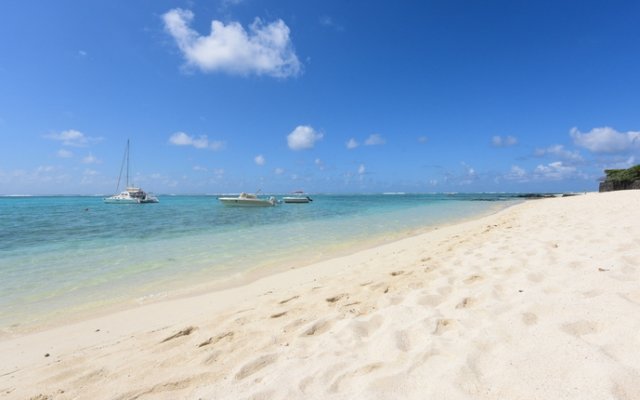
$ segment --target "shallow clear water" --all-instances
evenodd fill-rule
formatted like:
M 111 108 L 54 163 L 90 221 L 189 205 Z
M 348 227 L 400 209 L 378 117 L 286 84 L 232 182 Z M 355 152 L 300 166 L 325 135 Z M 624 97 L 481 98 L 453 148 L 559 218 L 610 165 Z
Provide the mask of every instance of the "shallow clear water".
M 105 204 L 97 197 L 0 197 L 0 329 L 9 332 L 75 312 L 89 311 L 107 305 L 138 302 L 163 295 L 170 291 L 256 269 L 282 268 L 314 262 L 365 244 L 371 244 L 398 239 L 410 232 L 478 215 L 509 204 L 514 198 L 507 195 L 316 195 L 310 204 L 284 204 L 267 208 L 234 208 L 221 205 L 215 196 L 160 196 L 160 204 L 130 205 Z

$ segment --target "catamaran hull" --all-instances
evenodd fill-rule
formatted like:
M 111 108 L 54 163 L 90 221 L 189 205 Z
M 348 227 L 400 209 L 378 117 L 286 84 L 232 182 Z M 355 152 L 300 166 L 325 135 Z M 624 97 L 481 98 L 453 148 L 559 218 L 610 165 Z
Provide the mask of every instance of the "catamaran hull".
M 136 197 L 125 196 L 121 195 L 118 195 L 102 199 L 104 203 L 109 204 L 142 204 L 155 203 L 159 203 L 158 198 L 154 196 Z
M 140 204 L 141 202 L 137 199 L 126 199 L 108 198 L 104 198 L 103 201 L 107 204 Z

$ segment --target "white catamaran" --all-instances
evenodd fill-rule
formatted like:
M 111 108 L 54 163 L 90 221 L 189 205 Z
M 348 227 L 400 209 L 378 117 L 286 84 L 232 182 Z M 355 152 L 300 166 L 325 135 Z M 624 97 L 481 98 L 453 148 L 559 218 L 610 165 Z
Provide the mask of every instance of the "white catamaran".
M 125 165 L 126 163 L 126 183 L 125 190 L 115 195 L 103 199 L 104 202 L 110 204 L 133 204 L 156 203 L 160 202 L 153 194 L 144 192 L 141 188 L 129 185 L 129 152 L 130 144 L 128 139 L 118 180 L 116 192 L 119 190 L 122 174 Z

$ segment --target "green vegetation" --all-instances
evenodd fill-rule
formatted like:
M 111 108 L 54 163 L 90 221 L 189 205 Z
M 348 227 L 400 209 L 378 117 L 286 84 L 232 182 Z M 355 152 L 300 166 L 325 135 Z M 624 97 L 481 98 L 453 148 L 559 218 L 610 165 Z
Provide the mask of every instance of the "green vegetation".
M 632 182 L 640 179 L 640 164 L 635 166 L 628 169 L 613 169 L 605 170 L 606 177 L 605 181 L 618 182 Z

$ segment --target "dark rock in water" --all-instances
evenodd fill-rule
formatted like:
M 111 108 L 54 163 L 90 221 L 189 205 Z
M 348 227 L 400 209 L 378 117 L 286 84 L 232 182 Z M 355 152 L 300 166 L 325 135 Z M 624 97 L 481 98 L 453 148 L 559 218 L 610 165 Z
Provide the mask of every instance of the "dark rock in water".
M 528 199 L 537 199 L 548 198 L 557 197 L 557 195 L 556 194 L 542 193 L 529 193 L 527 194 L 521 194 L 516 196 L 516 197 Z

